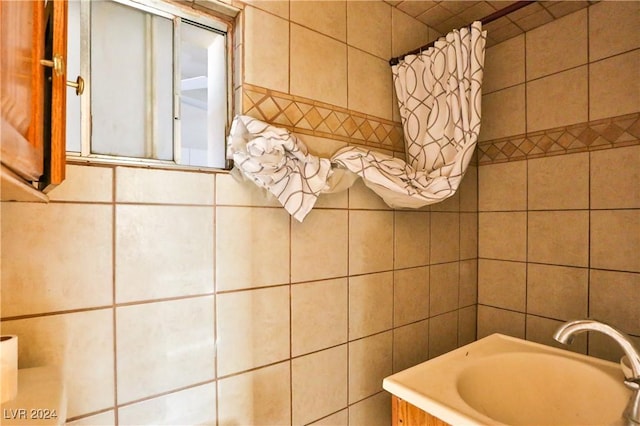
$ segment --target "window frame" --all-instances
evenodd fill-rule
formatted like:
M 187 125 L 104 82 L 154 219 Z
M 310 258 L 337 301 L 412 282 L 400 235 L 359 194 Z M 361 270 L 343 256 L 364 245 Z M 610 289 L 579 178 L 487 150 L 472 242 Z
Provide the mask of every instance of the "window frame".
M 186 5 L 177 4 L 162 0 L 108 0 L 169 19 L 173 24 L 173 111 L 173 160 L 162 160 L 158 159 L 100 154 L 91 153 L 92 133 L 91 100 L 91 24 L 90 13 L 91 1 L 77 0 L 80 4 L 80 74 L 85 80 L 85 91 L 80 97 L 80 152 L 66 151 L 67 162 L 84 164 L 89 163 L 137 166 L 151 168 L 195 170 L 209 171 L 226 170 L 231 169 L 231 162 L 226 159 L 224 168 L 180 164 L 181 130 L 180 89 L 181 84 L 180 69 L 180 49 L 175 47 L 180 46 L 180 28 L 184 21 L 224 35 L 225 39 L 226 104 L 225 135 L 228 133 L 233 115 L 234 98 L 234 56 L 235 18 L 240 10 L 230 5 L 214 0 L 205 0 L 208 7 L 192 8 Z M 222 140 L 224 145 L 226 153 L 226 140 Z

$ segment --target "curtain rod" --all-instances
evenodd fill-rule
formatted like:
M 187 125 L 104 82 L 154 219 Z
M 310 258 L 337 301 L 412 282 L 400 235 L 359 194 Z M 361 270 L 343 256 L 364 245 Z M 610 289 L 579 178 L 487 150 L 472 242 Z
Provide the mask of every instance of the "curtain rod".
M 496 11 L 480 19 L 481 23 L 484 25 L 494 21 L 509 14 L 513 12 L 529 5 L 537 1 L 516 1 L 516 2 L 502 9 Z M 392 58 L 389 62 L 390 65 L 395 65 L 407 55 L 417 54 L 429 48 L 434 46 L 435 42 L 434 41 L 397 57 Z

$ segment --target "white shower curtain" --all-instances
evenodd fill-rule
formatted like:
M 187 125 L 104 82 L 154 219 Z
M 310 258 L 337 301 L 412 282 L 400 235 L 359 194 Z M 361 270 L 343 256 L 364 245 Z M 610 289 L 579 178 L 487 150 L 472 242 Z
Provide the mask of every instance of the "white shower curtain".
M 458 188 L 473 154 L 480 128 L 480 106 L 486 32 L 482 31 L 480 22 L 474 22 L 471 27 L 453 31 L 437 41 L 433 47 L 417 55 L 409 55 L 392 68 L 405 138 L 406 161 L 360 147 L 350 146 L 337 151 L 330 160 L 317 158 L 309 154 L 303 143 L 289 132 L 245 116 L 236 117 L 231 129 L 227 153 L 241 174 L 273 193 L 295 218 L 301 222 L 313 206 L 319 194 L 346 189 L 354 180 L 350 173 L 361 177 L 366 185 L 383 198 L 388 205 L 397 208 L 411 207 L 415 208 L 441 201 L 453 195 Z

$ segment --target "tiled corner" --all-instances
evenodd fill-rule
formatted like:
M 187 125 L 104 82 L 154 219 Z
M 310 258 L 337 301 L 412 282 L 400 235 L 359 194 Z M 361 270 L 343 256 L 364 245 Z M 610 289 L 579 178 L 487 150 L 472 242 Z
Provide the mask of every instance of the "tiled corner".
M 524 35 L 519 35 L 504 42 L 486 49 L 485 54 L 483 81 L 483 93 L 487 94 L 502 89 L 518 85 L 525 82 L 525 39 Z
M 459 262 L 460 273 L 459 294 L 458 304 L 459 308 L 462 308 L 477 304 L 478 296 L 478 259 L 469 259 Z
M 480 258 L 488 258 L 518 261 L 525 261 L 527 254 L 527 212 L 481 212 L 479 215 L 479 224 L 478 253 Z
M 215 379 L 215 369 L 212 361 L 215 357 L 213 296 L 203 297 L 125 306 L 116 308 L 116 344 L 118 388 L 118 403 L 124 403 Z
M 525 314 L 517 312 L 482 305 L 478 305 L 478 333 L 477 338 L 480 339 L 494 333 L 499 333 L 525 339 Z
M 349 278 L 349 339 L 352 340 L 390 329 L 393 325 L 393 309 L 394 305 L 393 272 L 384 272 L 382 273 L 353 276 Z
M 458 311 L 453 311 L 444 314 L 432 317 L 429 320 L 429 359 L 431 359 L 457 348 L 458 344 Z
M 348 47 L 348 108 L 357 111 L 390 120 L 392 119 L 391 98 L 393 87 L 392 75 L 388 60 L 382 59 L 352 47 Z M 367 74 L 367 78 L 361 77 Z
M 414 366 L 428 359 L 429 327 L 428 320 L 424 320 L 400 327 L 393 330 L 393 371 L 398 372 L 410 367 Z
M 495 307 L 519 311 L 524 311 L 526 306 L 527 284 L 527 268 L 526 263 L 484 259 L 480 259 L 478 266 L 478 303 Z
M 291 289 L 291 333 L 292 355 L 296 356 L 315 351 L 346 342 L 348 337 L 348 284 L 346 278 L 322 281 L 293 285 Z
M 435 316 L 447 312 L 452 311 L 458 308 L 459 290 L 459 262 L 451 262 L 442 264 L 432 265 L 429 269 L 430 273 L 429 286 L 429 310 L 430 316 Z
M 491 167 L 478 167 L 478 207 L 479 211 L 511 211 L 526 210 L 527 206 L 527 163 L 522 161 L 512 162 L 492 165 Z
M 460 259 L 460 213 L 436 212 L 431 212 L 431 227 L 430 256 L 429 256 L 431 264 L 456 261 Z
M 291 365 L 288 361 L 218 380 L 218 424 L 222 426 L 247 425 L 280 425 L 291 424 L 291 389 L 290 385 L 291 375 Z
M 460 213 L 460 258 L 461 260 L 477 258 L 478 254 L 478 213 Z
M 297 358 L 292 360 L 292 394 L 293 424 L 307 424 L 312 421 L 322 418 L 347 406 L 347 383 L 348 379 L 347 372 L 348 358 L 346 344 L 337 347 Z
M 460 347 L 473 342 L 476 341 L 477 329 L 477 305 L 464 307 L 458 311 L 458 347 Z
M 391 57 L 391 19 L 392 7 L 388 4 L 384 2 L 366 1 L 347 1 L 347 43 L 364 51 L 387 60 Z
M 421 22 L 400 11 L 396 8 L 392 8 L 392 32 L 391 36 L 392 44 L 392 56 L 398 56 L 424 45 L 431 40 L 430 33 L 428 27 Z
M 525 101 L 525 83 L 514 86 L 483 95 L 482 102 L 482 122 L 479 137 L 479 141 L 491 140 L 525 133 L 526 128 Z
M 218 375 L 223 376 L 251 369 L 287 359 L 290 354 L 290 343 L 289 290 L 288 286 L 219 294 L 216 299 L 217 349 Z

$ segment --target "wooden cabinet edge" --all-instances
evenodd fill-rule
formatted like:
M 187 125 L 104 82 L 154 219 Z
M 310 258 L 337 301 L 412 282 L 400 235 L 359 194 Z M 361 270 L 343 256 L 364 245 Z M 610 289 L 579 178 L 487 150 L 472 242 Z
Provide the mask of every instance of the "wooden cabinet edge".
M 392 426 L 451 426 L 451 425 L 409 403 L 394 395 L 392 395 Z

